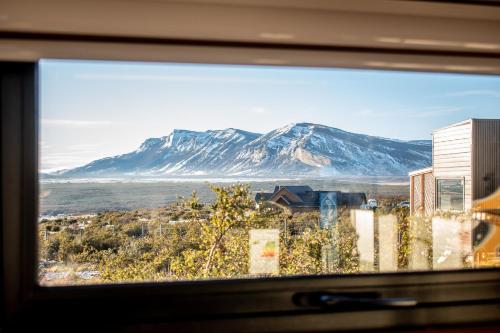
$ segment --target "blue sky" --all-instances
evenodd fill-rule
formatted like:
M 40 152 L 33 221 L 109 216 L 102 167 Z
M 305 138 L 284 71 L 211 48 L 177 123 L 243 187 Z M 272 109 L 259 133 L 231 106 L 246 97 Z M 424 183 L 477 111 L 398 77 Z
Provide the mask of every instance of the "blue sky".
M 135 149 L 147 138 L 166 136 L 175 128 L 195 130 L 221 129 L 231 127 L 259 133 L 264 133 L 290 123 L 303 122 L 318 123 L 354 132 L 399 139 L 431 139 L 431 130 L 470 118 L 500 118 L 500 78 L 491 76 L 395 72 L 387 71 L 251 66 L 208 65 L 42 60 L 40 65 L 41 171 L 49 171 L 81 165 L 98 158 L 129 152 Z

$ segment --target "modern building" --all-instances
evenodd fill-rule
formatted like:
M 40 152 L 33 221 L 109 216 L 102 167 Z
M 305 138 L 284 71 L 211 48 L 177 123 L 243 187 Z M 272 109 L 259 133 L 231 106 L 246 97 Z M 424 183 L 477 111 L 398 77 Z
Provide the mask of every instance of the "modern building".
M 431 215 L 434 211 L 435 207 L 435 180 L 433 174 L 433 167 L 427 167 L 429 168 L 420 169 L 409 173 L 410 179 L 410 212 L 413 214 L 418 211 L 423 212 L 427 215 Z
M 327 205 L 331 207 L 360 208 L 360 206 L 366 204 L 366 195 L 363 193 L 347 193 L 339 191 L 315 191 L 309 186 L 276 186 L 273 193 L 257 193 L 254 200 L 258 203 L 264 201 L 273 203 L 290 211 L 293 213 L 298 212 L 319 211 L 321 206 Z
M 432 136 L 432 165 L 428 168 L 414 171 L 409 173 L 410 179 L 410 209 L 412 214 L 420 214 L 431 215 L 435 210 L 446 211 L 469 211 L 472 207 L 472 202 L 492 194 L 500 185 L 500 119 L 470 119 L 433 131 Z

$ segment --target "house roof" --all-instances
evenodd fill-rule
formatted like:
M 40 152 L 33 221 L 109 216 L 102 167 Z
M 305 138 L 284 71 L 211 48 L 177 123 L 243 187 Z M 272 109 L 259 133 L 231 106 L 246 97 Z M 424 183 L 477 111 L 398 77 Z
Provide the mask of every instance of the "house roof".
M 432 134 L 436 133 L 435 132 L 461 125 L 472 122 L 496 122 L 500 121 L 499 119 L 489 118 L 470 118 L 463 121 L 456 123 L 451 124 L 444 127 L 439 128 L 432 131 Z
M 409 174 L 407 175 L 412 176 L 422 174 L 429 173 L 433 172 L 433 167 L 432 166 L 425 168 L 416 170 L 409 172 Z
M 315 191 L 309 186 L 275 186 L 275 192 L 271 193 L 258 193 L 256 196 L 256 201 L 261 200 L 265 200 L 274 202 L 283 201 L 290 207 L 297 207 L 319 208 L 320 204 L 320 199 L 321 193 L 337 192 L 337 203 L 339 206 L 358 207 L 366 202 L 366 195 L 363 193 L 344 193 L 340 191 Z
M 291 191 L 290 189 L 285 186 L 281 187 L 276 186 L 275 191 L 269 200 L 272 201 L 276 202 L 281 198 L 287 198 L 286 202 L 295 203 L 303 203 L 301 196 L 309 192 L 307 192 Z
M 440 128 L 436 129 L 435 128 L 432 132 L 433 135 L 436 132 L 446 129 L 462 125 L 468 123 L 473 122 L 471 121 L 475 119 L 470 118 L 463 121 L 451 124 Z
M 291 185 L 293 186 L 286 185 L 282 186 L 278 185 L 279 186 L 275 186 L 275 188 L 274 193 L 278 192 L 280 189 L 285 188 L 289 191 L 296 194 L 299 193 L 304 193 L 309 191 L 313 191 L 313 190 L 310 186 L 304 185 L 306 186 L 301 186 Z
M 272 197 L 273 193 L 272 193 L 258 192 L 260 193 L 256 193 L 255 197 L 255 201 L 259 202 L 260 201 L 267 201 Z
M 365 193 L 359 192 L 353 192 L 347 193 L 339 192 L 338 205 L 342 206 L 353 207 L 358 207 L 361 205 L 366 203 L 366 197 Z

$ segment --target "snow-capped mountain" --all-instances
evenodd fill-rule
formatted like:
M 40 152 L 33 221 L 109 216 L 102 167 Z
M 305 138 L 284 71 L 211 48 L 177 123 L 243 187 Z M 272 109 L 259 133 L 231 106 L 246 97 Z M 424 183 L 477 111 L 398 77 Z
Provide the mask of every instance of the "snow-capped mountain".
M 147 139 L 138 149 L 130 153 L 96 160 L 86 165 L 57 173 L 64 177 L 156 176 L 182 176 L 195 175 L 218 176 L 302 176 L 307 177 L 345 175 L 369 175 L 373 176 L 394 175 L 405 175 L 411 170 L 425 167 L 431 164 L 431 140 L 403 141 L 352 133 L 322 125 L 307 123 L 289 124 L 266 134 L 258 134 L 236 129 L 212 130 L 201 132 L 182 130 L 175 130 L 167 136 Z

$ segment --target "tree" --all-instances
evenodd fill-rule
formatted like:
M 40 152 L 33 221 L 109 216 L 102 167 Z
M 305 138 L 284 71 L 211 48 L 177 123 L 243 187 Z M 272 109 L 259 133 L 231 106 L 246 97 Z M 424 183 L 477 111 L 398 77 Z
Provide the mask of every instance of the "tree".
M 327 231 L 325 230 L 321 230 L 317 225 L 312 227 L 308 227 L 301 233 L 292 237 L 289 237 L 287 242 L 285 243 L 284 232 L 281 232 L 281 241 L 280 248 L 282 249 L 280 255 L 280 274 L 285 275 L 294 275 L 319 274 L 323 272 L 322 257 L 322 247 L 328 242 Z
M 223 257 L 225 237 L 229 231 L 237 227 L 245 227 L 248 225 L 249 217 L 246 213 L 252 204 L 252 201 L 249 196 L 249 186 L 237 184 L 227 187 L 212 187 L 212 191 L 216 193 L 216 202 L 211 206 L 212 214 L 208 224 L 203 225 L 202 230 L 202 238 L 208 250 L 208 254 L 204 268 L 204 272 L 205 276 L 209 276 L 214 266 L 214 261 L 218 259 L 216 266 L 222 266 L 220 261 Z
M 342 274 L 359 272 L 360 265 L 359 254 L 357 246 L 357 242 L 359 237 L 356 232 L 355 228 L 352 224 L 347 209 L 339 212 L 338 220 L 328 230 L 329 236 L 329 242 L 325 246 L 324 251 L 329 251 L 330 253 L 323 253 L 331 258 L 327 264 L 326 262 L 325 272 L 330 273 L 338 273 Z
M 254 202 L 250 199 L 249 185 L 236 184 L 228 187 L 210 187 L 217 196 L 214 204 L 210 206 L 210 215 L 208 221 L 201 224 L 201 241 L 199 249 L 186 249 L 177 257 L 173 258 L 172 267 L 178 277 L 201 277 L 232 276 L 246 274 L 244 270 L 248 263 L 248 227 L 252 218 L 252 214 L 249 209 Z M 188 206 L 194 211 L 199 208 L 193 197 Z

